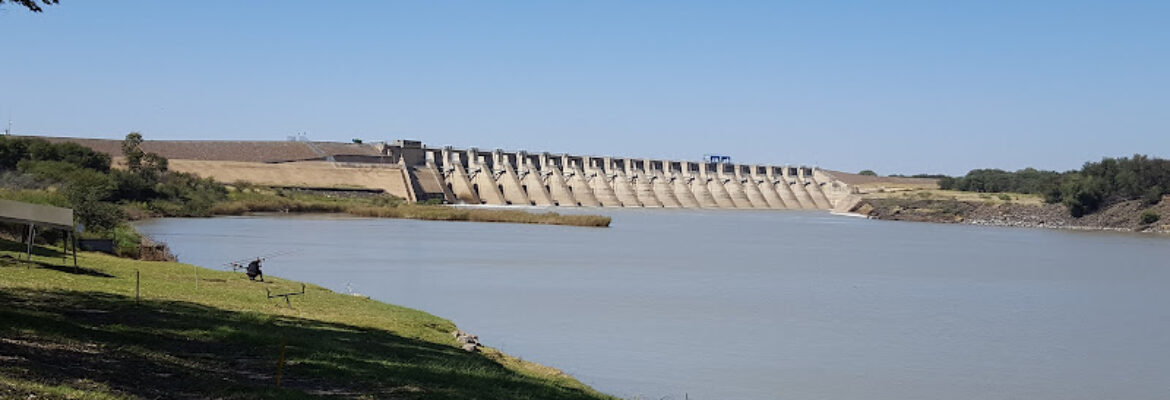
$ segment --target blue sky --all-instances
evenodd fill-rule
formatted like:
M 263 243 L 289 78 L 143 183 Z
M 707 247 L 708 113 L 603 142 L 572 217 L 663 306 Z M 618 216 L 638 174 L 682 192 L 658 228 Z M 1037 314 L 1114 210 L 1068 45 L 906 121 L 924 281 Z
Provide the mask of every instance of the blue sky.
M 429 144 L 695 160 L 705 153 L 724 153 L 739 162 L 808 164 L 849 171 L 871 168 L 881 173 L 962 172 L 979 167 L 1072 169 L 1085 161 L 1140 152 L 1170 158 L 1170 2 L 1078 1 L 949 2 L 825 2 L 547 1 L 535 2 L 105 1 L 64 0 L 39 15 L 5 4 L 0 10 L 0 119 L 12 118 L 14 133 L 117 138 L 135 129 L 150 139 L 222 139 L 281 140 L 302 130 L 315 140 L 418 138 Z

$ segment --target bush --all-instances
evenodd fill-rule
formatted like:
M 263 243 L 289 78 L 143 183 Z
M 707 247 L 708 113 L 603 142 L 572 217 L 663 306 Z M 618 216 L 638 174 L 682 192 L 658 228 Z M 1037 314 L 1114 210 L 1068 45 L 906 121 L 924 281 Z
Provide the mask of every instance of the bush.
M 1143 196 L 1143 200 L 1146 205 L 1153 205 L 1159 203 L 1161 200 L 1165 191 L 1160 185 L 1155 185 L 1147 190 Z
M 113 236 L 115 247 L 115 253 L 121 257 L 138 258 L 140 253 L 142 238 L 140 234 L 131 226 L 126 224 L 118 224 L 113 230 Z
M 73 165 L 80 168 L 90 169 L 102 172 L 110 171 L 110 156 L 74 143 L 51 143 L 43 139 L 29 138 L 14 138 L 5 136 L 0 138 L 0 169 L 10 170 L 16 168 L 18 163 L 23 160 L 42 161 L 58 161 Z
M 1008 194 L 1004 193 L 1002 193 L 998 195 L 998 198 L 1003 201 L 1010 201 L 1012 200 L 1012 196 Z
M 51 191 L 39 190 L 26 190 L 0 189 L 0 199 L 4 199 L 8 200 L 61 207 L 70 207 L 69 200 L 60 193 Z
M 105 202 L 115 190 L 114 180 L 109 175 L 90 170 L 81 169 L 76 171 L 62 189 L 62 193 L 74 210 L 75 218 L 89 229 L 103 231 L 111 228 L 124 219 L 121 209 L 113 204 Z
M 34 175 L 15 171 L 0 171 L 0 187 L 10 189 L 22 190 L 25 189 L 45 189 L 49 187 L 48 182 Z
M 1086 214 L 1094 212 L 1100 208 L 1105 197 L 1104 183 L 1099 179 L 1092 177 L 1085 178 L 1078 175 L 1074 175 L 1063 184 L 1061 190 L 1063 197 L 1063 202 L 1068 208 L 1071 215 L 1078 218 Z
M 877 174 L 875 171 L 866 169 L 868 170 L 863 170 L 859 172 L 858 171 L 858 175 L 869 176 L 877 176 Z
M 55 183 L 65 183 L 81 169 L 75 165 L 60 161 L 40 161 L 27 159 L 19 162 L 17 169 L 24 173 L 35 177 L 43 181 Z
M 1152 224 L 1160 220 L 1160 215 L 1152 210 L 1146 210 L 1141 213 L 1140 219 L 1141 223 L 1147 225 Z

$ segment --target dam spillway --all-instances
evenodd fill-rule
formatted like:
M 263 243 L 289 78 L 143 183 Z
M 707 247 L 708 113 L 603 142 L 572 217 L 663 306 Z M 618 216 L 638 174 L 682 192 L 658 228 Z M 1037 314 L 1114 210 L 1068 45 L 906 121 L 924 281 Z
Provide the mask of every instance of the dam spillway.
M 412 181 L 409 186 L 414 192 L 410 197 L 417 199 L 433 198 L 447 203 L 573 207 L 783 209 L 828 210 L 849 193 L 849 187 L 818 168 L 786 165 L 780 166 L 735 164 L 728 162 L 703 162 L 507 151 L 497 149 L 487 152 L 475 148 L 459 149 L 451 147 L 431 148 L 414 141 L 396 141 L 382 146 L 383 153 L 406 170 L 432 170 L 428 173 L 412 173 L 405 176 L 433 176 L 442 181 L 436 186 L 448 188 L 441 191 L 430 190 Z

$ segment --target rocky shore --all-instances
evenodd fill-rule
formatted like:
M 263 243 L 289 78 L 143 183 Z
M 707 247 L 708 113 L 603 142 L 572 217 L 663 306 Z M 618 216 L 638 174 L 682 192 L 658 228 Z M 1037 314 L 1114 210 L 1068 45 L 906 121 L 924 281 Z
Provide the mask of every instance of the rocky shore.
M 1133 232 L 1170 233 L 1170 199 L 1165 199 L 1157 205 L 1147 206 L 1137 200 L 1118 203 L 1094 213 L 1078 218 L 1072 217 L 1062 204 L 1031 204 L 1004 202 L 889 197 L 885 198 L 864 198 L 849 211 L 875 219 L 943 223 L 959 223 L 994 226 Z M 1143 223 L 1141 215 L 1147 210 L 1161 216 L 1155 223 Z

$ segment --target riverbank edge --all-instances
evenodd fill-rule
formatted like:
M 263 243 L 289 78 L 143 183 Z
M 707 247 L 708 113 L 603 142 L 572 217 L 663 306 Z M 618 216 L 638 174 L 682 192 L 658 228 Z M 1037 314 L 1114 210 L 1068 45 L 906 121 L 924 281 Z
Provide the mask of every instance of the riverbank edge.
M 126 289 L 102 290 L 96 287 L 81 287 L 88 278 L 120 278 L 136 282 L 140 271 L 166 271 L 183 275 L 194 273 L 194 280 L 203 284 L 202 293 L 196 283 L 194 291 L 180 290 L 152 290 L 151 301 L 181 302 L 219 308 L 210 298 L 200 298 L 200 293 L 206 294 L 215 285 L 228 285 L 238 282 L 248 282 L 241 274 L 172 261 L 146 261 L 127 259 L 95 252 L 78 252 L 80 268 L 74 267 L 51 248 L 35 246 L 31 265 L 19 263 L 23 247 L 17 242 L 0 239 L 0 268 L 14 272 L 0 275 L 0 286 L 6 293 L 20 290 L 74 292 L 87 296 L 127 296 Z M 457 349 L 460 354 L 483 357 L 520 375 L 538 378 L 559 390 L 566 390 L 578 398 L 617 399 L 599 392 L 558 369 L 518 358 L 479 343 L 476 337 L 474 349 L 469 349 L 466 334 L 450 321 L 424 311 L 371 299 L 367 296 L 338 293 L 318 285 L 269 276 L 270 281 L 280 281 L 281 289 L 300 287 L 318 299 L 323 297 L 348 303 L 365 302 L 367 306 L 348 309 L 334 309 L 330 317 L 317 319 L 306 315 L 306 302 L 295 308 L 282 308 L 271 299 L 259 307 L 226 307 L 225 311 L 266 314 L 276 318 L 287 317 L 331 324 L 346 323 L 350 320 L 366 320 L 372 316 L 362 314 L 376 309 L 423 319 L 409 328 L 421 331 L 435 331 L 422 335 L 406 333 L 402 336 L 415 340 L 423 340 Z M 52 385 L 34 381 L 23 381 L 8 375 L 10 368 L 0 368 L 0 394 L 16 391 L 43 391 L 49 398 L 65 392 L 67 398 L 108 398 L 124 398 L 115 388 L 91 382 L 73 388 L 68 384 Z M 370 323 L 357 325 L 363 328 L 380 329 L 393 334 L 400 334 L 402 330 Z M 87 337 L 61 337 L 73 344 L 86 342 Z M 50 274 L 68 274 L 65 279 L 42 279 Z M 94 388 L 104 391 L 115 389 L 112 393 L 86 393 Z M 134 283 L 134 303 L 137 310 L 138 286 Z M 274 392 L 265 388 L 261 397 L 269 398 Z M 5 329 L 0 329 L 0 338 L 9 343 L 14 343 L 3 335 Z M 289 390 L 279 389 L 275 392 L 278 398 Z M 87 382 L 89 377 L 79 376 L 76 382 Z M 382 315 L 375 317 L 393 320 L 392 316 Z M 136 271 L 134 277 L 127 275 L 130 270 Z M 411 392 L 426 388 L 410 387 Z M 472 374 L 482 374 L 482 370 L 473 370 Z M 110 312 L 99 310 L 86 310 L 86 312 Z M 18 323 L 7 328 L 21 328 Z M 40 273 L 45 274 L 40 279 L 35 276 Z M 93 357 L 88 351 L 83 357 Z M 395 321 L 406 324 L 412 321 Z
M 871 219 L 899 221 L 962 224 L 1002 227 L 1052 229 L 1064 230 L 1137 233 L 1170 238 L 1170 198 L 1152 206 L 1145 206 L 1139 201 L 1127 201 L 1112 205 L 1095 213 L 1078 218 L 1071 216 L 1062 204 L 1031 204 L 996 201 L 980 201 L 949 199 L 933 199 L 886 197 L 877 198 L 863 196 L 853 199 L 853 203 L 841 205 L 835 213 L 856 215 Z M 1141 223 L 1140 214 L 1146 211 L 1154 212 L 1160 218 L 1154 223 Z

